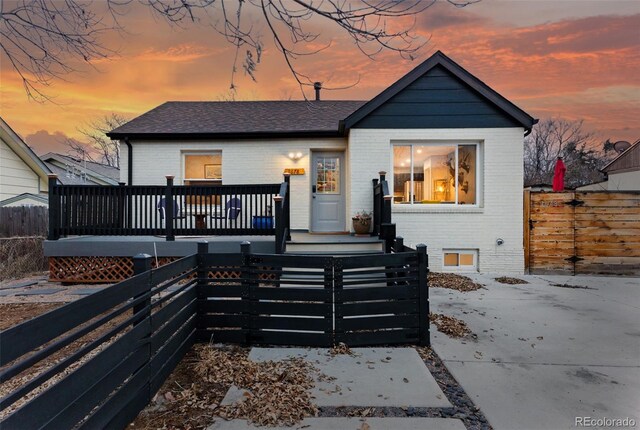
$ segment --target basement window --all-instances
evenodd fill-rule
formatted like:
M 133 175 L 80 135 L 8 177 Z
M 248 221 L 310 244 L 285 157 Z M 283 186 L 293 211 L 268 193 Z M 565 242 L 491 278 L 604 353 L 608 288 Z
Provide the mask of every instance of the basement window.
M 477 271 L 478 251 L 476 250 L 443 250 L 443 271 L 457 271 L 466 272 Z

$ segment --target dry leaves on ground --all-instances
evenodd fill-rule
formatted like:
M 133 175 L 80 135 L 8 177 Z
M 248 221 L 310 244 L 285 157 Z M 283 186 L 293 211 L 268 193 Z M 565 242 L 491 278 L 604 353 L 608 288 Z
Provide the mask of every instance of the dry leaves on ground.
M 340 355 L 345 355 L 354 356 L 354 355 L 353 351 L 349 348 L 349 346 L 342 342 L 341 342 L 336 345 L 335 345 L 331 348 L 330 353 L 331 356 Z
M 200 352 L 200 358 L 194 369 L 198 377 L 206 381 L 228 382 L 246 391 L 244 399 L 231 405 L 221 406 L 215 410 L 217 414 L 226 419 L 243 418 L 259 426 L 273 426 L 280 425 L 291 426 L 301 421 L 304 417 L 316 416 L 318 409 L 311 401 L 311 395 L 309 391 L 314 385 L 311 374 L 316 370 L 301 358 L 296 358 L 280 361 L 253 362 L 243 355 L 235 354 L 206 345 Z
M 511 277 L 504 276 L 502 277 L 495 278 L 496 281 L 503 284 L 515 285 L 522 284 L 528 284 L 529 282 L 525 280 Z
M 429 315 L 429 319 L 437 328 L 441 332 L 452 338 L 461 338 L 471 334 L 471 331 L 464 321 L 448 316 L 442 314 L 430 313 Z
M 428 276 L 429 287 L 453 289 L 454 290 L 465 292 L 474 291 L 483 288 L 483 285 L 475 282 L 466 276 L 450 273 L 441 273 L 431 272 Z

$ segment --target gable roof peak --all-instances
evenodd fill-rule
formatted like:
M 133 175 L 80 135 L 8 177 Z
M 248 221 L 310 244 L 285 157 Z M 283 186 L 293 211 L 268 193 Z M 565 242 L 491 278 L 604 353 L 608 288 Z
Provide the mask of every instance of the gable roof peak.
M 441 66 L 469 87 L 523 126 L 528 133 L 538 121 L 484 83 L 439 50 L 432 55 L 379 94 L 350 115 L 341 123 L 341 130 L 348 130 L 369 114 L 431 70 L 437 66 Z

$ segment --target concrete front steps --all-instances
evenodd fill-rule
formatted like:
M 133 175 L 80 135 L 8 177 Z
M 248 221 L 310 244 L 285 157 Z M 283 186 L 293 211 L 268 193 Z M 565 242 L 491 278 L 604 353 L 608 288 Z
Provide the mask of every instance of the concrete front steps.
M 359 237 L 346 234 L 338 235 L 316 235 L 305 233 L 293 232 L 291 240 L 287 243 L 286 254 L 311 255 L 337 255 L 370 254 L 384 253 L 384 242 L 376 237 Z

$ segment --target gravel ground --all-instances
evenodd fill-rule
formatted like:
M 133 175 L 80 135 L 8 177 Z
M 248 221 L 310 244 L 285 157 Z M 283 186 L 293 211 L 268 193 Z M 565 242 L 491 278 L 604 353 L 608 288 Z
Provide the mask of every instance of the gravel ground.
M 85 284 L 65 284 L 58 282 L 52 282 L 48 281 L 47 276 L 48 272 L 34 274 L 20 279 L 3 280 L 0 284 L 0 304 L 35 303 L 63 303 L 76 300 L 86 295 L 92 291 L 104 288 L 111 284 L 93 284 L 89 285 Z

